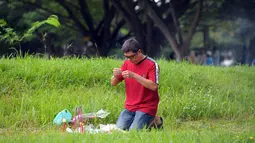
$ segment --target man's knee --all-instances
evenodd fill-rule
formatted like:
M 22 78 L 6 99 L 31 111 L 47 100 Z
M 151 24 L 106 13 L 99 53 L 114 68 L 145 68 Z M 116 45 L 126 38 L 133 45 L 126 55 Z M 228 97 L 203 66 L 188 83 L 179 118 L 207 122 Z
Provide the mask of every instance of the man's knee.
M 149 124 L 150 125 L 151 121 L 153 121 L 154 117 L 155 116 L 152 116 L 146 113 L 139 111 L 137 111 L 133 122 L 130 127 L 130 131 L 131 129 L 135 129 L 139 130 L 148 128 Z
M 125 109 L 125 110 L 122 111 L 119 116 L 116 126 L 117 127 L 123 130 L 128 130 L 130 126 L 133 121 L 134 116 L 132 115 L 135 114 L 131 112 Z

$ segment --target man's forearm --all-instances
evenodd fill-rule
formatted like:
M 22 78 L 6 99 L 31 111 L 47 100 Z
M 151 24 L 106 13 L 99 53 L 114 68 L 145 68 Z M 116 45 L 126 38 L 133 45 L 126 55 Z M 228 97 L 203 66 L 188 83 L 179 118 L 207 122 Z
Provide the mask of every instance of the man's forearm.
M 152 81 L 141 76 L 137 74 L 135 74 L 133 78 L 137 80 L 137 81 L 145 87 L 151 90 L 156 91 L 158 88 L 158 84 Z
M 114 86 L 118 85 L 121 81 L 120 80 L 119 81 L 117 77 L 113 76 L 111 78 L 111 85 Z

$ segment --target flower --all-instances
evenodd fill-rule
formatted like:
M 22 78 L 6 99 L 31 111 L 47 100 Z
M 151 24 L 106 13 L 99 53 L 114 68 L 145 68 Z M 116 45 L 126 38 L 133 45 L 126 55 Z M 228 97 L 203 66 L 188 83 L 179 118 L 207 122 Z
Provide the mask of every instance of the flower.
M 64 117 L 62 121 L 63 122 L 64 122 L 65 124 L 66 120 Z
M 255 138 L 251 136 L 249 139 L 252 140 Z

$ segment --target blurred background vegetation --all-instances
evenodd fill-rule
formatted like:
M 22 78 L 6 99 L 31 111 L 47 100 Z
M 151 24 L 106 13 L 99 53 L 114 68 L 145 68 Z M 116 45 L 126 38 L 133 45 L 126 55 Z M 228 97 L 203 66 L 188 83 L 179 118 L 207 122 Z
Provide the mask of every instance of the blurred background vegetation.
M 151 0 L 67 0 L 22 0 L 18 1 L 14 0 L 0 0 L 0 19 L 4 19 L 7 25 L 0 25 L 0 56 L 7 56 L 14 55 L 18 52 L 39 55 L 46 55 L 49 57 L 61 57 L 66 56 L 85 57 L 121 57 L 122 55 L 120 48 L 124 40 L 130 37 L 136 37 L 142 44 L 144 53 L 152 57 L 162 57 L 169 59 L 181 60 L 186 58 L 192 49 L 198 55 L 210 51 L 212 56 L 218 58 L 214 65 L 219 65 L 225 60 L 232 60 L 231 64 L 252 64 L 252 60 L 255 59 L 255 34 L 254 30 L 255 10 L 255 2 L 252 0 Z M 25 33 L 32 25 L 35 21 L 43 21 L 52 15 L 56 15 L 61 24 L 57 29 L 49 25 L 45 25 L 35 30 L 30 38 L 21 41 L 19 46 L 17 43 L 11 43 L 3 38 L 8 32 L 5 28 L 13 28 L 13 31 L 19 34 Z
M 254 67 L 240 66 L 225 68 L 214 66 L 197 66 L 184 62 L 178 63 L 173 61 L 188 60 L 189 63 L 193 63 L 191 53 L 194 52 L 197 59 L 205 55 L 213 58 L 213 64 L 222 66 L 237 65 L 252 65 L 253 59 L 255 65 L 255 0 L 249 0 L 98 0 L 0 0 L 0 58 L 0 92 L 0 137 L 0 142 L 50 142 L 82 140 L 82 142 L 94 140 L 98 142 L 104 142 L 109 140 L 115 142 L 203 142 L 254 142 L 255 92 L 254 84 L 255 78 Z M 94 120 L 90 123 L 115 123 L 119 112 L 123 109 L 124 91 L 124 83 L 117 87 L 112 87 L 109 82 L 113 67 L 120 67 L 123 61 L 115 58 L 122 58 L 123 54 L 120 49 L 123 42 L 130 37 L 136 37 L 141 43 L 145 54 L 157 59 L 161 69 L 161 75 L 159 91 L 160 99 L 158 114 L 164 118 L 164 132 L 146 132 L 139 134 L 134 133 L 92 136 L 71 134 L 71 137 L 61 133 L 52 126 L 52 121 L 57 112 L 66 108 L 71 110 L 82 104 L 84 112 L 94 112 L 104 108 L 112 114 L 104 120 Z M 204 64 L 197 60 L 195 64 Z M 25 133 L 17 133 L 21 131 Z

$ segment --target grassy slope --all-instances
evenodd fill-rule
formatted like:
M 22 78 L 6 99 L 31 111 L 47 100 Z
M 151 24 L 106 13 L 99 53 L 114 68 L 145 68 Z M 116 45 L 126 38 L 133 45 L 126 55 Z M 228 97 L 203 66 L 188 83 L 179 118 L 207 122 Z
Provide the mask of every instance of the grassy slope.
M 14 128 L 39 128 L 39 132 L 47 143 L 47 136 L 57 136 L 56 141 L 60 141 L 65 138 L 73 139 L 78 137 L 59 134 L 55 132 L 45 135 L 42 128 L 52 129 L 51 123 L 56 113 L 66 108 L 70 110 L 79 105 L 83 106 L 84 112 L 93 112 L 103 109 L 107 110 L 111 112 L 110 116 L 102 120 L 92 121 L 95 123 L 115 123 L 119 113 L 123 107 L 124 93 L 123 84 L 117 87 L 111 87 L 109 81 L 111 76 L 112 68 L 120 66 L 122 61 L 110 59 L 58 59 L 48 60 L 28 57 L 24 59 L 0 59 L 0 128 L 7 128 L 11 130 L 11 137 Z M 200 135 L 200 132 L 212 137 L 208 141 L 217 141 L 217 136 L 231 135 L 235 136 L 240 133 L 254 136 L 254 123 L 255 107 L 254 103 L 255 99 L 255 68 L 243 67 L 232 67 L 228 68 L 216 67 L 206 67 L 190 65 L 185 63 L 174 63 L 163 60 L 159 60 L 160 70 L 160 87 L 159 91 L 161 100 L 158 114 L 164 117 L 166 130 L 165 132 L 160 132 L 142 133 L 141 138 L 150 135 L 159 135 L 163 137 L 162 142 L 165 140 L 182 141 L 181 136 L 189 135 L 186 140 L 193 142 L 204 137 Z M 127 135 L 122 135 L 116 134 L 117 135 L 101 137 L 103 138 L 112 139 L 122 136 L 120 140 L 125 140 L 125 136 L 128 136 L 130 142 L 135 139 L 149 142 L 147 138 L 142 139 L 133 133 Z M 27 139 L 19 131 L 17 138 L 20 141 Z M 228 136 L 221 138 L 223 142 L 230 139 L 235 141 L 235 138 Z M 0 133 L 7 135 L 5 139 L 10 141 L 8 137 L 8 132 L 4 131 L 0 131 Z M 31 134 L 30 140 L 38 139 L 36 135 Z M 96 136 L 91 136 L 85 139 L 91 139 L 95 140 Z M 222 128 L 221 124 L 225 125 L 230 124 L 229 127 Z M 162 139 L 155 136 L 153 139 L 158 141 Z M 236 132 L 229 133 L 229 131 L 236 129 Z M 225 120 L 232 120 L 226 123 Z

